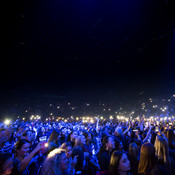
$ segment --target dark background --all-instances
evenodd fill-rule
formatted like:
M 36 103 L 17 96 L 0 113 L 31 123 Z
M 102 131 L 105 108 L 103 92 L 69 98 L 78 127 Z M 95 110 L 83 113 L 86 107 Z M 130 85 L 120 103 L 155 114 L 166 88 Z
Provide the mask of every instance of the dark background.
M 3 29 L 1 42 L 2 46 L 1 66 L 0 75 L 1 84 L 0 88 L 1 104 L 10 102 L 12 98 L 36 96 L 41 97 L 45 95 L 49 97 L 57 96 L 62 98 L 92 100 L 114 100 L 119 101 L 124 100 L 129 103 L 133 103 L 137 100 L 143 98 L 149 98 L 153 96 L 166 96 L 175 92 L 175 83 L 174 79 L 175 71 L 174 67 L 175 59 L 175 29 L 174 6 L 169 4 L 167 0 L 125 0 L 121 1 L 117 0 L 68 0 L 64 1 L 60 0 L 10 0 L 3 6 L 5 10 L 2 15 L 1 29 Z

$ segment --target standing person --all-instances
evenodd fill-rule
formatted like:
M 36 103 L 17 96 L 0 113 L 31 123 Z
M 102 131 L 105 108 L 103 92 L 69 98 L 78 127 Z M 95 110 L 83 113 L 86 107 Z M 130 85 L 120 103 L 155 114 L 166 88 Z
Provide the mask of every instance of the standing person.
M 75 144 L 75 139 L 76 139 L 78 135 L 77 131 L 73 130 L 68 136 L 68 140 L 71 144 L 73 148 Z
M 111 158 L 109 167 L 109 171 L 110 175 L 127 175 L 130 173 L 128 173 L 131 168 L 130 167 L 130 162 L 127 157 L 126 153 L 125 153 L 122 151 L 115 151 L 114 153 L 113 151 Z
M 69 172 L 69 174 L 68 173 L 66 170 L 68 169 L 68 161 L 65 150 L 57 148 L 58 149 L 55 149 L 49 153 L 43 164 L 41 171 L 41 175 L 69 175 L 73 175 L 73 173 Z
M 68 174 L 72 173 L 75 174 L 75 167 L 77 163 L 77 157 L 79 156 L 74 156 L 74 158 L 72 158 L 72 153 L 73 149 L 71 143 L 70 142 L 67 142 L 63 143 L 60 147 L 60 149 L 64 149 L 66 152 L 67 157 L 68 161 L 68 170 L 67 168 Z
M 75 167 L 75 170 L 76 172 L 79 171 L 83 172 L 84 168 L 85 160 L 86 157 L 90 155 L 86 152 L 87 153 L 84 153 L 83 148 L 83 144 L 85 144 L 86 140 L 84 136 L 82 135 L 81 135 L 79 136 L 75 139 L 75 145 L 73 149 L 72 156 L 73 157 L 78 155 L 77 159 L 77 163 Z
M 144 143 L 141 148 L 141 152 L 139 164 L 138 169 L 138 173 L 141 175 L 151 175 L 151 171 L 155 168 L 157 161 L 156 163 L 155 150 L 154 145 L 150 143 Z
M 36 163 L 32 160 L 37 152 L 43 148 L 43 144 L 41 143 L 39 143 L 35 149 L 29 154 L 29 149 L 30 145 L 28 141 L 22 139 L 22 140 L 17 141 L 16 145 L 15 146 L 15 159 L 13 160 L 13 164 L 12 175 L 33 175 L 37 174 L 37 170 Z M 29 168 L 32 167 L 32 169 Z
M 158 164 L 162 165 L 163 166 L 172 172 L 172 175 L 175 170 L 174 166 L 175 167 L 174 161 L 169 155 L 169 151 L 168 144 L 164 138 L 158 135 L 156 136 L 155 145 L 154 143 L 156 155 L 158 159 Z
M 110 160 L 112 152 L 113 151 L 115 147 L 115 143 L 114 142 L 113 137 L 109 136 L 105 136 L 102 141 L 102 145 L 99 152 L 98 156 L 98 160 L 100 167 L 100 171 L 104 171 L 109 169 Z
M 138 174 L 137 170 L 138 172 L 139 158 L 139 149 L 136 143 L 134 142 L 130 144 L 129 147 L 128 155 L 130 162 L 131 166 L 131 170 L 130 173 L 134 175 L 137 175 Z

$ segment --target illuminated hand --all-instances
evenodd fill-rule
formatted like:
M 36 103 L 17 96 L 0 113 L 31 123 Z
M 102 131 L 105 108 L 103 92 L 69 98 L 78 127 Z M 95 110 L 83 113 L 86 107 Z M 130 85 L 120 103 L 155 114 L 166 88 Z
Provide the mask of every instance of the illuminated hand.
M 34 150 L 36 152 L 37 152 L 43 148 L 44 148 L 43 142 L 39 142 L 37 146 Z

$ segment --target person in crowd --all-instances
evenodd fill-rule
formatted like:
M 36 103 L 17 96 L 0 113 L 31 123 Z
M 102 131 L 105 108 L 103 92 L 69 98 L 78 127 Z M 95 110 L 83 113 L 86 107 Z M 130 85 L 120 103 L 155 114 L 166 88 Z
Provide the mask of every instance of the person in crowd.
M 129 145 L 128 156 L 131 166 L 131 168 L 130 173 L 134 175 L 137 175 L 138 173 L 137 174 L 139 162 L 139 149 L 136 143 L 134 142 Z
M 15 157 L 13 161 L 13 166 L 12 173 L 10 174 L 15 175 L 33 175 L 37 174 L 37 170 L 36 163 L 37 160 L 33 159 L 36 153 L 43 148 L 43 144 L 40 142 L 34 150 L 29 154 L 30 143 L 27 141 L 22 139 L 18 141 L 17 142 L 15 146 Z
M 27 140 L 30 144 L 31 147 L 32 141 L 32 131 L 31 130 L 27 130 L 25 131 L 24 131 L 22 135 L 22 139 Z
M 121 140 L 117 137 L 114 137 L 115 147 L 115 151 L 120 151 L 124 150 L 123 144 Z
M 83 149 L 83 144 L 85 144 L 86 140 L 84 136 L 82 135 L 78 136 L 77 136 L 75 140 L 75 145 L 73 149 L 72 156 L 72 157 L 77 156 L 77 163 L 75 167 L 75 170 L 76 172 L 79 171 L 83 172 L 85 164 L 85 160 L 87 156 L 88 158 L 89 154 L 88 152 L 84 152 Z
M 72 153 L 73 149 L 71 143 L 69 142 L 64 142 L 60 147 L 60 149 L 64 149 L 66 152 L 66 153 L 68 160 L 68 169 L 67 170 L 70 174 L 72 171 L 74 175 L 75 173 L 75 167 L 77 163 L 77 159 L 78 155 L 76 157 L 75 155 L 73 159 L 72 157 Z
M 60 142 L 60 132 L 58 130 L 54 129 L 51 134 L 48 141 L 48 148 L 49 152 L 50 152 L 56 148 L 57 148 L 61 145 Z
M 155 142 L 155 149 L 156 155 L 158 159 L 158 164 L 162 165 L 163 166 L 169 170 L 173 173 L 175 171 L 175 167 L 174 169 L 175 165 L 174 161 L 169 155 L 169 153 L 168 144 L 164 138 L 158 135 L 157 136 Z
M 169 148 L 175 150 L 175 130 L 171 129 L 167 130 L 167 135 L 169 146 Z
M 0 129 L 0 153 L 6 153 L 4 152 L 8 153 L 12 153 L 12 146 L 13 148 L 12 144 L 9 143 L 9 139 L 10 139 L 12 132 L 13 134 L 13 129 L 10 127 L 6 129 Z
M 115 148 L 115 144 L 113 138 L 114 137 L 108 136 L 106 136 L 103 138 L 102 145 L 98 154 L 98 162 L 100 166 L 100 171 L 104 171 L 109 169 L 110 160 L 112 152 Z
M 13 164 L 13 159 L 12 154 L 8 153 L 1 153 L 0 156 L 0 175 L 10 175 L 12 171 L 13 166 L 12 162 Z
M 48 155 L 43 164 L 41 171 L 41 175 L 74 175 L 74 172 L 72 171 L 67 171 L 68 167 L 68 160 L 66 155 L 66 151 L 62 149 L 57 148 L 53 150 L 48 154 Z
M 130 165 L 130 161 L 129 161 L 127 156 L 125 152 L 121 151 L 114 151 L 112 154 L 109 167 L 109 174 L 112 175 L 127 175 L 129 174 L 129 170 L 131 169 Z
M 141 175 L 150 175 L 152 170 L 154 169 L 157 163 L 157 161 L 155 155 L 155 149 L 153 144 L 149 143 L 144 143 L 141 148 L 140 159 L 138 169 L 138 173 Z
M 68 140 L 72 145 L 73 148 L 75 144 L 75 140 L 78 135 L 77 131 L 73 130 L 68 136 Z

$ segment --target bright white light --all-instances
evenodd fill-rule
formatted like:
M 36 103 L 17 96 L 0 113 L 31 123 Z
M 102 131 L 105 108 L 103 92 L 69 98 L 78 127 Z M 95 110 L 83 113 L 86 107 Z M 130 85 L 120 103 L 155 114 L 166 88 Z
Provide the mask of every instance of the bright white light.
M 113 118 L 113 116 L 110 116 L 110 120 L 114 119 Z
M 44 147 L 48 147 L 48 143 L 45 143 Z
M 4 122 L 4 124 L 9 125 L 11 121 L 8 119 L 7 118 Z

